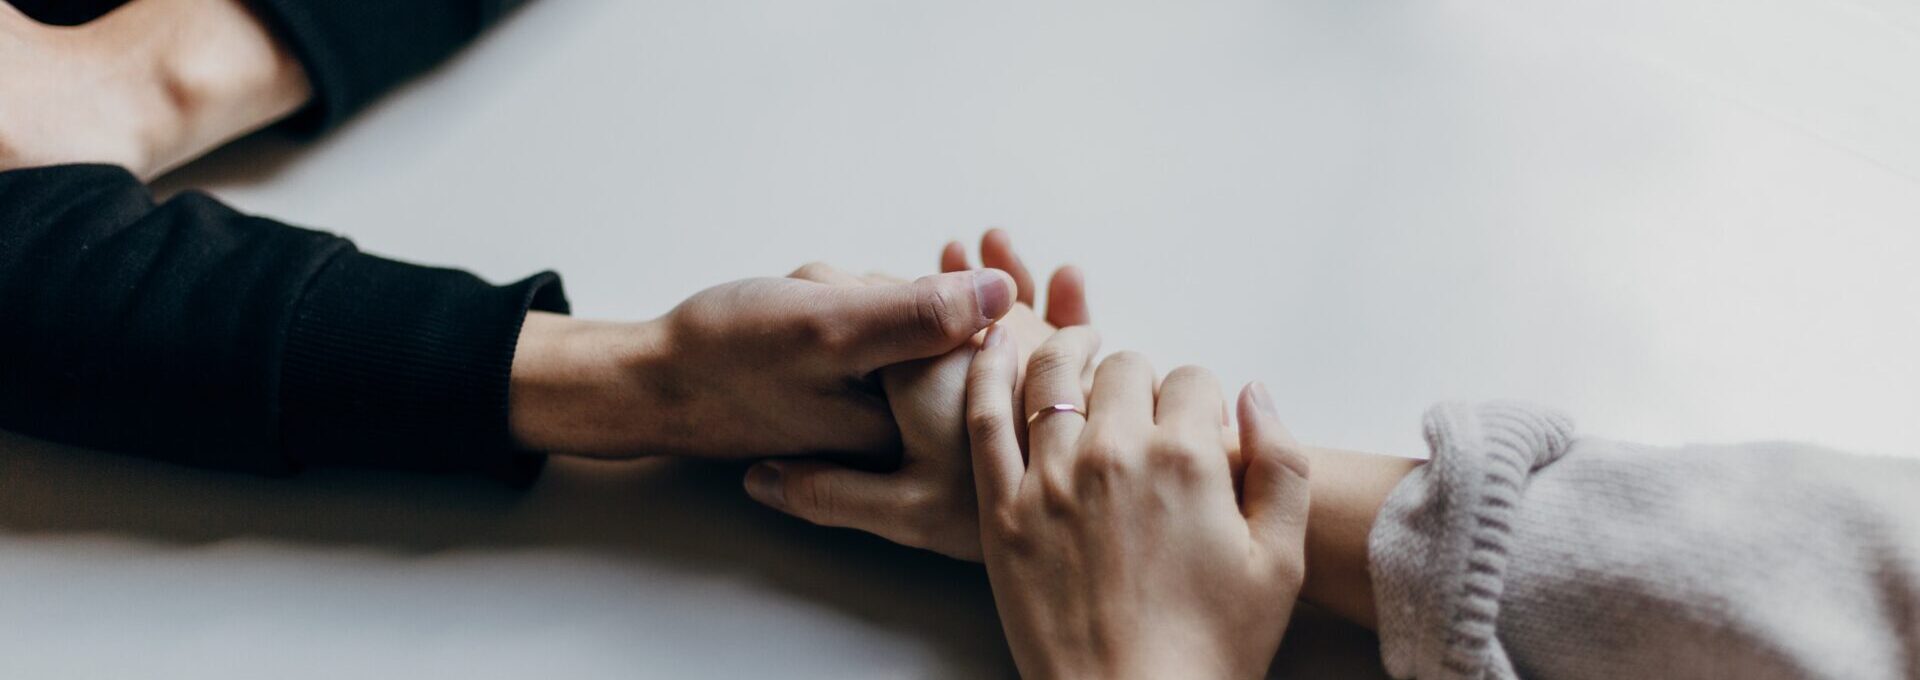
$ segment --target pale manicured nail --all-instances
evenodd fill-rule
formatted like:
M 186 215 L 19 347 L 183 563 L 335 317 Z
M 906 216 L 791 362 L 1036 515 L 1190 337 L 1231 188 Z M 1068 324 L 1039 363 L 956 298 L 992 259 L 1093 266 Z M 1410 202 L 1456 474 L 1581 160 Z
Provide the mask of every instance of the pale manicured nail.
M 1006 314 L 1012 307 L 1014 296 L 1014 283 L 1010 275 L 997 270 L 985 269 L 975 271 L 973 282 L 980 311 L 984 318 L 991 320 L 997 320 Z
M 750 494 L 762 503 L 775 507 L 784 507 L 784 486 L 781 482 L 782 471 L 777 463 L 762 463 L 751 467 L 746 478 L 746 484 Z
M 995 349 L 1004 341 L 1005 329 L 997 324 L 989 327 L 985 337 L 982 342 L 982 350 L 988 350 Z

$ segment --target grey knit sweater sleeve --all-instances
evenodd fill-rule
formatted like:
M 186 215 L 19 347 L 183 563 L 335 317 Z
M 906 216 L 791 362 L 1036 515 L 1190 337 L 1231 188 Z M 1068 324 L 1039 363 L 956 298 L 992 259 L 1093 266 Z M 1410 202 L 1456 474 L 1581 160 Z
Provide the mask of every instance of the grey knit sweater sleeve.
M 1392 676 L 1425 680 L 1495 678 L 1571 679 L 1576 678 L 1828 678 L 1841 679 L 1920 678 L 1920 461 L 1854 456 L 1791 443 L 1659 448 L 1576 437 L 1568 419 L 1549 411 L 1518 404 L 1442 405 L 1429 412 L 1424 426 L 1433 458 L 1393 490 L 1369 539 L 1383 659 Z

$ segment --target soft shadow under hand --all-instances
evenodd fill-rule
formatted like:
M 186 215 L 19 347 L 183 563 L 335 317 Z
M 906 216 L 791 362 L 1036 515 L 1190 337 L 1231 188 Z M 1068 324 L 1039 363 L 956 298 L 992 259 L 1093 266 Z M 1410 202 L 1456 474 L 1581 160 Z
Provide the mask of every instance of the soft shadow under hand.
M 442 552 L 553 548 L 596 553 L 634 562 L 641 568 L 733 573 L 923 640 L 940 654 L 953 677 L 1011 676 L 1011 668 L 983 569 L 922 551 L 903 548 L 857 532 L 818 528 L 765 509 L 749 501 L 740 490 L 740 465 L 663 460 L 617 463 L 555 459 L 532 490 L 514 490 L 487 480 L 359 470 L 316 470 L 291 478 L 270 478 L 195 469 L 49 444 L 0 432 L 0 532 L 18 535 L 104 535 L 184 548 L 233 539 L 254 539 L 423 557 Z M 1380 677 L 1372 635 L 1303 607 L 1272 677 Z

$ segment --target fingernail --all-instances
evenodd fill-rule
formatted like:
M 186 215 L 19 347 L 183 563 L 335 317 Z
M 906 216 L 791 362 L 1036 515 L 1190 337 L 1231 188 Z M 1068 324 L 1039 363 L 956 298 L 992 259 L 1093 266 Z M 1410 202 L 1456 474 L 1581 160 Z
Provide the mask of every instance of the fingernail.
M 987 269 L 974 272 L 974 285 L 978 304 L 983 317 L 990 320 L 997 320 L 1006 314 L 1012 307 L 1014 296 L 1014 283 L 1011 276 L 998 270 Z
M 1277 407 L 1269 391 L 1263 382 L 1255 381 L 1254 386 L 1254 396 L 1257 407 L 1268 416 L 1278 419 Z
M 997 324 L 989 327 L 985 337 L 982 342 L 982 346 L 983 350 L 989 350 L 997 348 L 1002 341 L 1005 334 L 1005 330 Z
M 749 471 L 746 478 L 746 485 L 750 494 L 760 502 L 777 508 L 784 506 L 784 486 L 781 482 L 782 471 L 777 463 L 765 462 L 753 466 Z

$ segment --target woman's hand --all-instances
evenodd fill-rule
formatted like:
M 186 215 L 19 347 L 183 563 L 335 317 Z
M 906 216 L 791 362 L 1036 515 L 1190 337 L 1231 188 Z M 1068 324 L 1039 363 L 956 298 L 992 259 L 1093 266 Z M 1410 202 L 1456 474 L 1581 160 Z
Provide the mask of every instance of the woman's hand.
M 1032 357 L 1024 387 L 1026 411 L 1015 410 L 1018 355 L 1004 331 L 991 330 L 974 359 L 968 379 L 968 417 L 986 566 L 1014 658 L 1027 678 L 1253 678 L 1263 675 L 1283 636 L 1304 572 L 1303 544 L 1309 505 L 1306 458 L 1280 424 L 1264 388 L 1250 385 L 1239 397 L 1241 447 L 1245 458 L 1244 499 L 1237 502 L 1227 449 L 1220 436 L 1224 411 L 1218 383 L 1206 370 L 1188 367 L 1173 371 L 1156 392 L 1153 369 L 1138 354 L 1120 353 L 1100 363 L 1089 390 L 1082 385 L 1099 343 L 1090 329 L 1069 328 L 1054 335 Z M 1031 411 L 1039 411 L 1028 432 L 1030 450 L 1024 457 L 1017 432 Z M 1040 410 L 1054 404 L 1082 408 L 1086 417 L 1070 410 Z
M 964 420 L 965 382 L 974 347 L 971 343 L 943 356 L 891 366 L 880 371 L 888 406 L 902 438 L 902 457 L 898 469 L 882 472 L 857 469 L 824 460 L 771 460 L 755 465 L 746 476 L 747 492 L 762 503 L 818 524 L 859 529 L 901 544 L 935 551 L 961 560 L 981 560 L 978 515 Z M 1045 317 L 1035 311 L 1033 278 L 1015 253 L 1005 232 L 993 229 L 982 239 L 981 254 L 985 266 L 1010 273 L 1016 282 L 1017 305 L 995 325 L 1007 329 L 1023 356 L 1052 336 L 1057 325 L 1083 325 L 1088 319 L 1083 279 L 1073 267 L 1062 267 L 1051 279 Z M 794 273 L 797 278 L 845 286 L 884 284 L 894 280 L 883 276 L 856 277 L 822 265 L 809 265 Z M 951 242 L 941 254 L 941 269 L 949 273 L 969 270 L 964 249 Z

